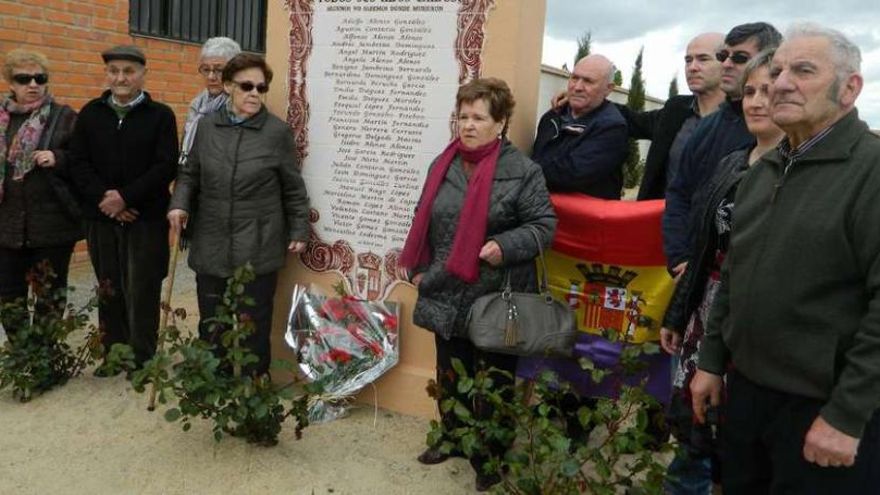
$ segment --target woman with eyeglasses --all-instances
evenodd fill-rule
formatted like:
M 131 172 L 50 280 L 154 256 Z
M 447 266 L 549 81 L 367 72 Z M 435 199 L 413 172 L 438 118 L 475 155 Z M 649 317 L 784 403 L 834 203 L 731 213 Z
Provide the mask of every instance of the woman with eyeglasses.
M 244 344 L 260 358 L 256 364 L 245 371 L 257 375 L 267 374 L 270 361 L 270 336 L 273 302 L 278 270 L 284 266 L 287 252 L 298 253 L 304 250 L 308 236 L 309 201 L 297 162 L 293 136 L 287 124 L 267 111 L 263 100 L 274 75 L 262 57 L 254 54 L 241 53 L 228 61 L 222 73 L 222 85 L 229 98 L 225 106 L 199 120 L 188 160 L 180 168 L 168 215 L 171 228 L 178 233 L 185 226 L 191 231 L 189 265 L 196 272 L 197 292 L 200 316 L 199 333 L 201 338 L 220 347 L 220 338 L 226 329 L 205 321 L 213 317 L 226 287 L 226 281 L 237 268 L 250 263 L 257 278 L 246 286 L 245 295 L 252 297 L 256 305 L 245 309 L 256 328 Z
M 180 163 L 184 163 L 192 146 L 198 121 L 206 115 L 219 109 L 227 103 L 228 99 L 221 80 L 223 68 L 230 59 L 241 52 L 241 48 L 237 42 L 227 37 L 215 37 L 209 39 L 203 44 L 200 55 L 198 69 L 199 74 L 204 78 L 205 89 L 196 96 L 190 104 L 184 128 L 180 157 Z
M 28 296 L 28 272 L 45 260 L 55 277 L 50 282 L 53 290 L 66 289 L 69 264 L 74 244 L 83 237 L 79 205 L 68 184 L 68 161 L 67 146 L 77 115 L 69 106 L 56 103 L 48 91 L 49 72 L 47 58 L 39 52 L 17 49 L 7 54 L 2 73 L 10 88 L 10 94 L 0 98 L 0 305 Z M 51 299 L 37 306 L 37 311 L 56 310 L 63 313 L 65 300 L 62 296 L 53 303 Z M 17 324 L 1 317 L 5 312 L 0 309 L 0 321 L 11 338 Z

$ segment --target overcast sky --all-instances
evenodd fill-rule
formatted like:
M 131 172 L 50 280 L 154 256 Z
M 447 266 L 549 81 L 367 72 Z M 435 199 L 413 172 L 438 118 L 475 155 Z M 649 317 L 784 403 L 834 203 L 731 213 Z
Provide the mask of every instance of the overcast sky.
M 644 46 L 643 73 L 649 95 L 666 98 L 671 78 L 678 75 L 679 93 L 688 93 L 683 70 L 683 58 L 687 42 L 696 34 L 709 31 L 725 33 L 736 24 L 758 21 L 770 22 L 784 34 L 787 27 L 795 21 L 812 21 L 841 30 L 859 46 L 862 52 L 862 71 L 866 84 L 857 102 L 861 118 L 865 120 L 875 129 L 880 129 L 880 0 L 741 0 L 725 2 L 698 0 L 547 0 L 546 24 L 543 51 L 543 63 L 557 67 L 565 63 L 572 67 L 577 48 L 576 39 L 588 31 L 592 32 L 592 52 L 608 56 L 623 72 L 624 86 L 628 87 L 635 59 L 640 47 Z

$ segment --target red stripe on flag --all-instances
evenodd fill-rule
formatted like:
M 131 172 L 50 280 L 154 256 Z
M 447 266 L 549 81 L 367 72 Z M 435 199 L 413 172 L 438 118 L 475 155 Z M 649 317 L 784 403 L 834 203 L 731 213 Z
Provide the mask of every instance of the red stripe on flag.
M 558 225 L 552 249 L 571 257 L 600 263 L 631 266 L 666 266 L 662 245 L 662 216 L 665 204 L 663 200 L 638 201 L 605 200 L 574 193 L 555 193 L 550 196 L 558 218 Z

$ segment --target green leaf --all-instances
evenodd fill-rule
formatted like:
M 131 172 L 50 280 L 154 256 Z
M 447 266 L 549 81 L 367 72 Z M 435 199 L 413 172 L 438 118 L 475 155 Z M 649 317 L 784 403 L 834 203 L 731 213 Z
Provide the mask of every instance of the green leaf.
M 470 410 L 466 406 L 460 402 L 456 401 L 453 410 L 457 418 L 464 420 L 468 420 L 472 419 L 472 414 Z
M 561 463 L 560 469 L 563 475 L 570 478 L 576 476 L 579 471 L 580 471 L 581 467 L 580 463 L 575 459 L 569 458 Z
M 578 359 L 578 363 L 582 370 L 594 370 L 595 368 L 595 363 L 591 360 L 590 359 L 585 357 L 582 357 Z
M 462 437 L 461 442 L 461 448 L 464 454 L 469 457 L 472 457 L 476 451 L 478 446 L 478 442 L 476 436 L 472 433 L 468 433 Z
M 470 378 L 462 378 L 458 380 L 457 390 L 459 394 L 465 395 L 469 393 L 472 389 L 474 385 L 474 380 Z
M 443 437 L 443 432 L 441 428 L 437 428 L 429 431 L 427 435 L 427 442 L 428 446 L 434 447 L 442 441 Z
M 583 406 L 578 409 L 577 413 L 579 424 L 583 427 L 587 427 L 592 419 L 592 412 L 587 406 Z
M 660 346 L 653 342 L 647 342 L 642 345 L 642 353 L 650 355 L 657 355 L 660 351 Z
M 164 416 L 165 420 L 169 422 L 174 422 L 178 420 L 182 415 L 181 411 L 177 408 L 171 408 L 165 411 Z
M 451 362 L 453 369 L 459 378 L 465 377 L 469 376 L 461 360 L 457 358 L 452 358 Z
M 538 406 L 538 413 L 542 418 L 546 418 L 548 415 L 550 411 L 550 406 L 544 403 L 543 403 Z

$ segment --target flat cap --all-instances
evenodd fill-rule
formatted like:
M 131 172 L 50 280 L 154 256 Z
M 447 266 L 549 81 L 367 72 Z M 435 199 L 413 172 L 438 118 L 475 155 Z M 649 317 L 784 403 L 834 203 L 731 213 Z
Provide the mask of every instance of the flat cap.
M 118 45 L 104 51 L 101 55 L 104 62 L 106 63 L 113 60 L 126 60 L 136 62 L 146 66 L 146 59 L 142 50 L 135 46 L 131 45 Z

